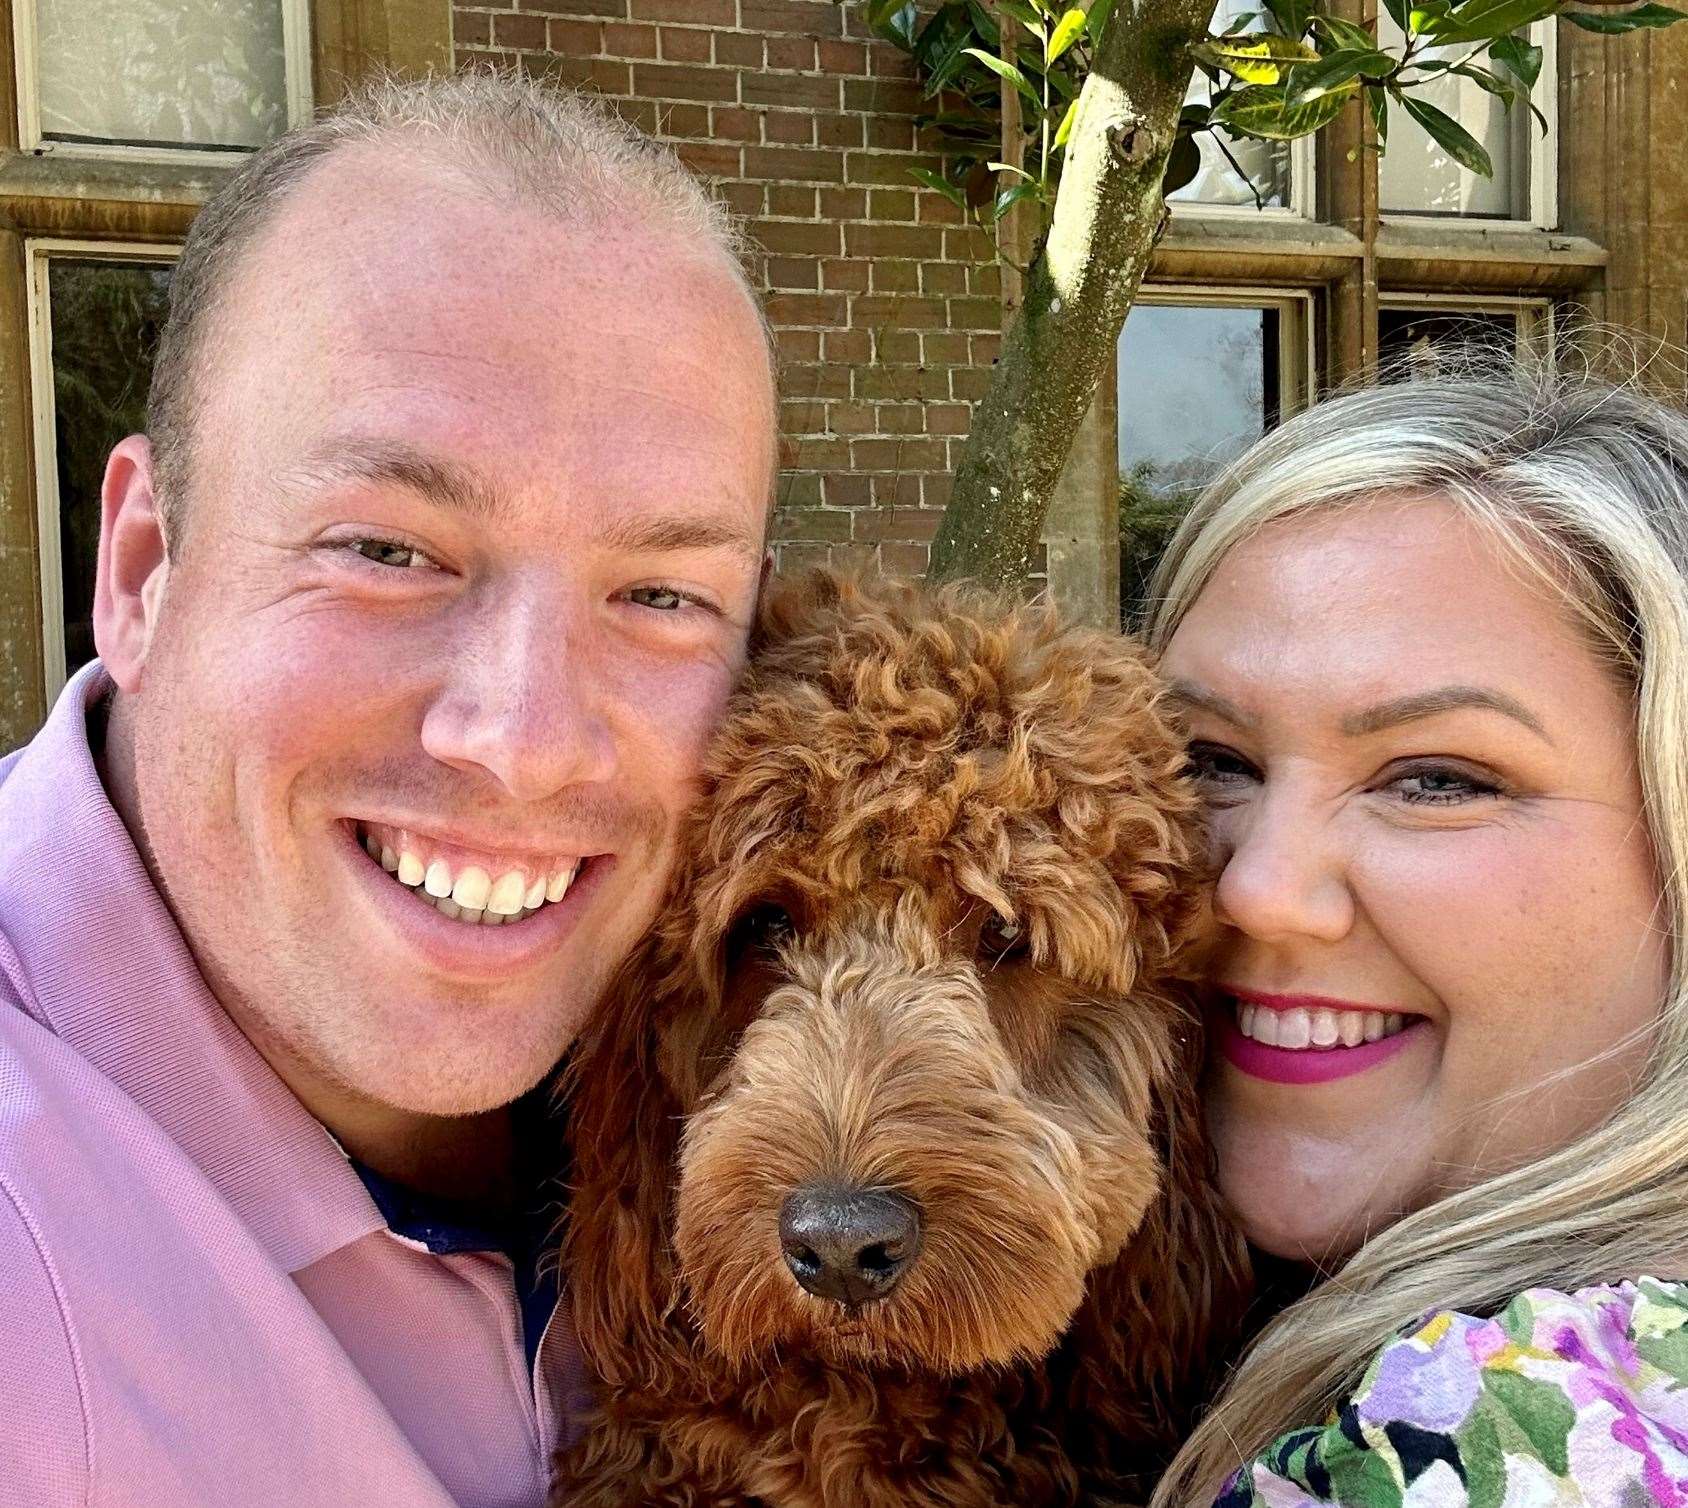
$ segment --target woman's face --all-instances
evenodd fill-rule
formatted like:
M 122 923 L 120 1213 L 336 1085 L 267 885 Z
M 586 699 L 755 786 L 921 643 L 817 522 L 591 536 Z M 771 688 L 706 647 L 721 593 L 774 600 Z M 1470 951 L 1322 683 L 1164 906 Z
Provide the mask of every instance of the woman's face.
M 1223 866 L 1212 903 L 1213 1062 L 1208 1099 L 1223 1188 L 1257 1245 L 1286 1257 L 1339 1256 L 1403 1213 L 1565 1142 L 1623 1101 L 1646 1049 L 1632 1037 L 1656 1017 L 1667 982 L 1668 942 L 1641 804 L 1630 702 L 1557 601 L 1477 526 L 1442 499 L 1393 500 L 1276 523 L 1229 553 L 1172 638 L 1162 663 L 1183 707 Z

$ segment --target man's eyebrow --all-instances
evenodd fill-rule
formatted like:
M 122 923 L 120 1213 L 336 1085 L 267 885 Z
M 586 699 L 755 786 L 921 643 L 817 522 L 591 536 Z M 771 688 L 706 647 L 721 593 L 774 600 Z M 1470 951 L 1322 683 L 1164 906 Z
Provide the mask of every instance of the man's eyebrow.
M 1490 710 L 1517 721 L 1551 745 L 1553 741 L 1537 718 L 1517 700 L 1503 692 L 1489 688 L 1456 684 L 1395 698 L 1344 718 L 1341 731 L 1350 736 L 1364 736 L 1407 722 L 1435 716 L 1449 711 L 1467 708 Z
M 283 479 L 323 487 L 351 483 L 398 487 L 418 495 L 439 506 L 481 518 L 493 518 L 505 511 L 505 504 L 472 471 L 453 462 L 433 457 L 407 443 L 377 438 L 359 437 L 335 440 L 316 451 Z
M 606 544 L 630 553 L 654 554 L 725 549 L 747 556 L 759 565 L 765 548 L 762 539 L 748 527 L 722 519 L 681 515 L 623 515 L 613 519 L 604 528 L 602 538 Z

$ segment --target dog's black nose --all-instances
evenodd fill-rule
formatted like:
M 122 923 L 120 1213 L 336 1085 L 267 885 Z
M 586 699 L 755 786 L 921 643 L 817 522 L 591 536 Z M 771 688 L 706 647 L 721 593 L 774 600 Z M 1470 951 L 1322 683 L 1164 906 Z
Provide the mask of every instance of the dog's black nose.
M 922 1221 L 918 1205 L 898 1193 L 828 1186 L 808 1186 L 791 1193 L 782 1206 L 779 1225 L 784 1260 L 799 1284 L 812 1294 L 853 1308 L 889 1296 L 915 1259 L 921 1243 Z

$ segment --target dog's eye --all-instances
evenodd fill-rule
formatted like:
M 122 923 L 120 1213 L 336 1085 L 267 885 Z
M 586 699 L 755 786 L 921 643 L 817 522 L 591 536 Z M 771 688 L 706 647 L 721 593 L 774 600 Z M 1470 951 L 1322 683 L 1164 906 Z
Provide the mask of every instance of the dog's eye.
M 742 919 L 735 930 L 735 940 L 740 947 L 771 949 L 789 941 L 795 934 L 795 927 L 789 914 L 780 906 L 769 904 L 755 908 Z
M 1024 954 L 1029 945 L 1029 936 L 1025 928 L 1017 923 L 993 914 L 985 923 L 981 930 L 979 944 L 981 952 L 995 960 Z

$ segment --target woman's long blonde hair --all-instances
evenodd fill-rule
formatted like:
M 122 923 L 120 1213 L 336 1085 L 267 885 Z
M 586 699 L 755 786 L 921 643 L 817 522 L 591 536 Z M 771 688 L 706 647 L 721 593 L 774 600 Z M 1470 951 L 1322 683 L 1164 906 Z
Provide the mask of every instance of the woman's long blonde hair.
M 1445 1197 L 1382 1231 L 1260 1333 L 1151 1500 L 1154 1508 L 1206 1508 L 1231 1472 L 1289 1429 L 1323 1422 L 1381 1345 L 1420 1316 L 1439 1307 L 1492 1313 L 1523 1289 L 1543 1285 L 1565 1290 L 1639 1275 L 1688 1276 L 1688 949 L 1679 945 L 1688 934 L 1688 417 L 1633 390 L 1591 379 L 1487 366 L 1357 391 L 1315 406 L 1264 438 L 1209 486 L 1174 537 L 1155 576 L 1148 638 L 1163 649 L 1226 552 L 1270 521 L 1313 510 L 1358 505 L 1383 495 L 1435 493 L 1465 509 L 1511 548 L 1520 565 L 1557 590 L 1633 694 L 1645 813 L 1660 873 L 1662 919 L 1673 941 L 1670 982 L 1648 1060 L 1631 1098 L 1595 1130 L 1531 1163 Z

